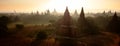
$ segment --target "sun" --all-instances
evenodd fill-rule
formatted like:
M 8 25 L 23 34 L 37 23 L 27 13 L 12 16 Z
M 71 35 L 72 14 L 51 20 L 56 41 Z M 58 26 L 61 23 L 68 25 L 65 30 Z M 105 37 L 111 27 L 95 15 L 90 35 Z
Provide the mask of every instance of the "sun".
M 55 9 L 59 12 L 63 12 L 65 10 L 66 6 L 68 7 L 70 11 L 75 11 L 73 10 L 80 9 L 82 7 L 86 6 L 85 0 L 52 0 L 44 6 L 46 7 L 44 8 L 51 10 L 51 12 L 54 8 Z

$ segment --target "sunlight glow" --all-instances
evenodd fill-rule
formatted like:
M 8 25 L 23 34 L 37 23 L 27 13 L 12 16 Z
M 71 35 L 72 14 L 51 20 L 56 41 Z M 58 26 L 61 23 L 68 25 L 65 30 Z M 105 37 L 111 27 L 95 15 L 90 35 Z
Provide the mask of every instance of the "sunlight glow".
M 47 4 L 46 3 L 45 8 L 51 10 L 51 12 L 54 8 L 55 9 L 59 12 L 63 12 L 65 10 L 66 6 L 71 10 L 69 11 L 73 11 L 80 8 L 84 6 L 86 6 L 85 1 L 86 0 L 52 0 Z
M 64 11 L 67 5 L 68 7 L 70 12 L 75 12 L 73 11 L 78 10 L 79 13 L 81 9 L 81 7 L 84 7 L 86 13 L 87 12 L 97 12 L 95 11 L 99 12 L 103 12 L 105 10 L 106 11 L 113 10 L 111 11 L 115 10 L 113 11 L 117 10 L 116 11 L 118 10 L 120 6 L 117 5 L 120 5 L 118 2 L 114 3 L 113 0 L 107 1 L 109 0 L 52 0 L 49 2 L 45 5 L 44 4 L 44 9 L 50 9 L 48 10 L 53 11 L 55 9 L 59 12 L 64 12 Z
M 8 12 L 13 12 L 13 10 L 16 10 L 18 12 L 34 12 L 39 11 L 40 12 L 44 12 L 49 9 L 51 12 L 52 12 L 55 8 L 57 12 L 64 12 L 64 11 L 66 7 L 67 6 L 70 12 L 74 12 L 76 9 L 79 13 L 81 9 L 81 7 L 84 7 L 85 12 L 97 12 L 110 11 L 108 10 L 115 11 L 120 11 L 120 5 L 119 7 L 120 3 L 120 0 L 0 0 L 0 12 L 5 12 L 3 11 Z

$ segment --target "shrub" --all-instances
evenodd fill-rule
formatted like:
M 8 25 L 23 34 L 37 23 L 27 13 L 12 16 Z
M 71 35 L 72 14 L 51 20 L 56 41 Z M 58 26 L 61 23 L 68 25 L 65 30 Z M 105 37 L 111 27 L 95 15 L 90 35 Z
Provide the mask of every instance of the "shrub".
M 24 27 L 24 25 L 22 24 L 16 24 L 16 28 L 19 29 L 25 28 Z

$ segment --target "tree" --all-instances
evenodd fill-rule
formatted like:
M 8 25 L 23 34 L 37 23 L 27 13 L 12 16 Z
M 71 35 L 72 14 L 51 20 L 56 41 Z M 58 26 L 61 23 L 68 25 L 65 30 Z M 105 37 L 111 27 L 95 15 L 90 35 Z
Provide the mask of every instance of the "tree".
M 31 43 L 31 46 L 39 46 L 41 44 L 42 40 L 43 40 L 47 38 L 47 36 L 46 32 L 42 31 L 40 31 L 37 35 L 35 40 Z
M 24 25 L 22 24 L 16 24 L 16 28 L 19 29 L 25 28 L 24 27 Z
M 7 29 L 8 31 L 7 25 L 10 21 L 9 17 L 5 16 L 1 16 L 0 19 L 0 37 L 2 37 L 6 35 L 7 33 Z
M 37 35 L 36 39 L 43 40 L 47 38 L 47 36 L 46 32 L 42 31 L 40 31 Z

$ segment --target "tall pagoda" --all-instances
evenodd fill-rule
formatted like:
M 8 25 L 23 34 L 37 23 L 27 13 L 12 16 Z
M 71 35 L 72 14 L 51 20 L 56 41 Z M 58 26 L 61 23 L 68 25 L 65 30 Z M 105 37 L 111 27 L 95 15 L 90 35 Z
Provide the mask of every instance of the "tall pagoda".
M 56 41 L 57 39 L 60 43 L 60 46 L 74 46 L 73 40 L 72 39 L 74 36 L 73 26 L 72 19 L 69 12 L 68 7 L 67 6 L 66 9 L 64 13 L 64 16 L 59 20 L 56 34 Z
M 108 25 L 107 28 L 109 32 L 115 33 L 119 35 L 120 35 L 120 23 L 119 16 L 118 18 L 116 11 L 115 13 Z
M 85 15 L 83 7 L 82 7 L 80 15 L 78 19 L 78 24 L 77 22 L 78 30 L 79 35 L 83 35 L 81 34 L 87 35 L 92 34 L 96 34 L 97 30 L 96 32 L 96 27 L 90 23 L 89 22 L 85 17 Z

